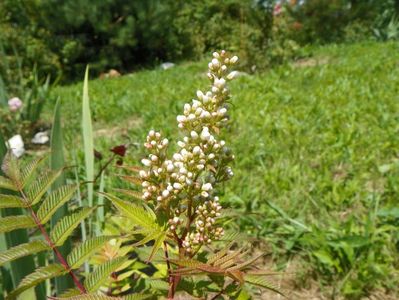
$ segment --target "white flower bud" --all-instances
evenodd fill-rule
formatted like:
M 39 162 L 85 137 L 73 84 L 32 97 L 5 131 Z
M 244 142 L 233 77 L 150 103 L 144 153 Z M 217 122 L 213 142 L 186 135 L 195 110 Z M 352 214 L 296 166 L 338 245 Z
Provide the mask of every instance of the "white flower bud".
M 146 188 L 147 187 L 151 184 L 147 181 L 143 181 L 141 185 L 142 185 L 142 187 Z
M 220 63 L 218 59 L 214 58 L 213 58 L 211 62 L 213 67 L 213 68 L 217 68 L 220 67 Z
M 142 178 L 146 178 L 148 176 L 146 171 L 142 170 L 139 171 L 139 176 Z
M 164 190 L 163 192 L 162 190 L 162 196 L 165 198 L 169 196 L 169 191 L 168 190 Z
M 174 155 L 173 153 L 173 158 L 175 161 L 179 161 L 183 160 L 183 158 L 179 153 L 175 153 Z
M 168 145 L 169 142 L 167 138 L 164 138 L 162 141 L 162 143 L 164 146 Z
M 235 64 L 238 60 L 238 57 L 236 56 L 232 56 L 234 57 L 230 58 L 230 62 L 231 64 Z
M 233 71 L 227 75 L 227 79 L 229 80 L 233 80 L 235 77 L 236 79 L 239 73 L 237 72 L 239 71 Z
M 193 139 L 197 139 L 198 137 L 198 133 L 195 131 L 191 131 L 190 134 Z
M 142 159 L 141 161 L 144 166 L 150 167 L 152 164 L 152 162 L 150 160 L 146 159 Z
M 173 187 L 177 190 L 181 190 L 182 188 L 182 184 L 181 184 L 177 182 L 176 181 L 173 185 Z
M 186 117 L 182 115 L 178 115 L 176 119 L 177 119 L 178 122 L 182 123 L 186 121 Z
M 222 107 L 219 111 L 219 113 L 222 115 L 226 114 L 227 110 L 227 109 L 223 107 L 223 109 Z
M 220 89 L 224 87 L 225 83 L 226 83 L 224 78 L 220 78 L 222 79 L 215 79 L 214 85 L 218 88 Z
M 179 147 L 184 148 L 186 145 L 184 142 L 180 141 L 177 142 L 177 143 Z
M 193 149 L 193 153 L 196 155 L 200 154 L 201 152 L 201 148 L 199 146 L 195 146 Z
M 198 90 L 197 90 L 196 94 L 199 100 L 203 100 L 204 95 L 205 96 L 202 91 Z
M 213 189 L 212 184 L 210 183 L 207 183 L 203 184 L 201 189 L 204 191 L 209 191 Z
M 201 114 L 200 117 L 203 118 L 209 118 L 211 115 L 209 112 L 204 110 Z
M 204 127 L 203 131 L 201 133 L 201 139 L 205 141 L 209 140 L 211 135 L 210 134 L 207 127 Z
M 155 131 L 154 130 L 150 130 L 149 134 L 147 134 L 151 137 L 153 137 L 155 135 Z
M 212 53 L 214 54 L 212 54 L 214 58 L 218 59 L 220 57 L 219 53 L 215 52 Z

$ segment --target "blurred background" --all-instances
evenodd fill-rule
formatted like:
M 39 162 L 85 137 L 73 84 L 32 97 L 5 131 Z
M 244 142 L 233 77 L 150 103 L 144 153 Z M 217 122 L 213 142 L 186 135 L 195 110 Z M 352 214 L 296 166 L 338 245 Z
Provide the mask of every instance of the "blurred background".
M 399 299 L 399 43 L 399 0 L 200 0 L 0 0 L 0 134 L 24 161 L 48 152 L 56 101 L 60 100 L 66 165 L 75 167 L 67 170 L 69 180 L 87 181 L 84 158 L 93 154 L 83 149 L 82 125 L 89 120 L 82 115 L 82 82 L 86 67 L 90 65 L 89 95 L 96 155 L 93 172 L 101 174 L 101 181 L 94 184 L 94 189 L 108 191 L 123 186 L 115 174 L 114 164 L 138 165 L 145 152 L 142 144 L 149 129 L 157 129 L 174 141 L 178 141 L 176 118 L 185 103 L 195 96 L 195 90 L 207 88 L 206 68 L 212 52 L 224 49 L 240 57 L 238 80 L 231 83 L 231 122 L 225 138 L 235 154 L 234 177 L 223 190 L 222 205 L 231 209 L 231 218 L 223 224 L 231 230 L 244 233 L 250 238 L 254 251 L 267 254 L 261 266 L 284 272 L 275 283 L 292 293 L 294 299 Z M 111 205 L 99 197 L 94 197 L 94 203 L 104 203 L 102 214 L 89 221 L 107 231 L 106 217 L 112 212 Z M 111 149 L 119 145 L 128 145 L 127 155 L 103 170 L 104 161 L 113 156 Z M 256 289 L 254 299 L 281 299 L 273 294 L 263 294 Z M 3 277 L 3 290 L 11 288 Z M 82 195 L 85 202 L 86 187 L 82 185 Z
M 50 75 L 53 81 L 60 78 L 63 83 L 79 80 L 86 65 L 90 62 L 93 74 L 99 75 L 112 68 L 122 73 L 134 71 L 146 67 L 151 67 L 166 61 L 198 60 L 206 53 L 218 49 L 226 48 L 239 54 L 243 65 L 250 70 L 258 70 L 294 57 L 301 56 L 301 47 L 308 44 L 344 43 L 365 40 L 385 40 L 398 38 L 398 23 L 396 16 L 399 10 L 399 2 L 395 0 L 310 0 L 306 1 L 242 0 L 219 1 L 215 0 L 194 1 L 172 0 L 139 0 L 135 1 L 103 0 L 99 1 L 93 0 L 62 1 L 48 0 L 2 0 L 0 4 L 0 33 L 1 77 L 10 90 L 20 72 L 25 74 L 35 67 L 40 77 Z

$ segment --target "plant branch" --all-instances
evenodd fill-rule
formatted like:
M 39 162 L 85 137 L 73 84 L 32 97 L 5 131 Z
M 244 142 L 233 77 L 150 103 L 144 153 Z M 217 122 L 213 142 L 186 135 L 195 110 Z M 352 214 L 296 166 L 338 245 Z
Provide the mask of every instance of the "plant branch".
M 54 252 L 58 259 L 61 264 L 64 268 L 69 274 L 74 282 L 76 286 L 80 291 L 81 293 L 85 294 L 86 290 L 82 284 L 72 270 L 69 265 L 51 239 L 42 223 L 40 221 L 30 204 L 27 205 L 27 206 L 29 210 L 36 225 L 37 225 L 49 246 Z M 25 203 L 29 203 L 28 199 L 22 189 L 20 189 L 20 192 L 25 201 Z
M 164 253 L 167 266 L 168 274 L 169 289 L 168 292 L 168 299 L 173 299 L 174 297 L 174 277 L 171 273 L 172 271 L 169 259 L 169 256 L 167 246 L 167 242 L 165 241 L 163 242 L 164 246 Z

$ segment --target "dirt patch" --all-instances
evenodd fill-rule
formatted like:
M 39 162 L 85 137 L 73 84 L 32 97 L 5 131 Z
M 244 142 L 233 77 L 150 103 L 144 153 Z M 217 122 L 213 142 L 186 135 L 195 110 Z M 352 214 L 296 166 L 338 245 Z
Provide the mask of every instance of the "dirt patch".
M 327 57 L 321 57 L 317 58 L 310 58 L 300 59 L 294 62 L 293 65 L 294 67 L 299 68 L 313 67 L 328 64 L 330 61 L 331 60 Z
M 138 118 L 133 118 L 135 119 L 126 120 L 122 122 L 123 126 L 115 126 L 107 128 L 102 128 L 98 129 L 93 132 L 94 138 L 98 138 L 102 137 L 107 138 L 115 138 L 129 134 L 128 133 L 129 129 L 136 127 L 137 127 L 142 124 L 142 120 Z

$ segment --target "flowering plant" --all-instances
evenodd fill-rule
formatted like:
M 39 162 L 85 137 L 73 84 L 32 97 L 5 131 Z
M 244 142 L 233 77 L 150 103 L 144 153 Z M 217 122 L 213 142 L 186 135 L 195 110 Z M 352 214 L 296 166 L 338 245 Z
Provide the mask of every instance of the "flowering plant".
M 79 188 L 79 184 L 60 185 L 54 188 L 54 183 L 61 177 L 62 169 L 41 170 L 42 159 L 36 159 L 26 164 L 22 163 L 9 151 L 0 169 L 0 189 L 7 191 L 0 195 L 1 208 L 18 208 L 18 214 L 0 218 L 0 233 L 6 233 L 19 229 L 36 228 L 38 233 L 26 242 L 16 245 L 0 253 L 0 265 L 38 252 L 55 253 L 47 256 L 49 264 L 37 268 L 23 277 L 15 288 L 7 294 L 7 299 L 15 299 L 23 292 L 49 279 L 67 276 L 75 287 L 70 289 L 57 289 L 57 298 L 49 297 L 49 299 L 91 299 L 95 300 L 116 299 L 152 299 L 167 294 L 168 299 L 174 299 L 177 293 L 186 293 L 202 299 L 217 299 L 225 295 L 231 298 L 245 298 L 244 283 L 277 291 L 263 276 L 269 273 L 254 268 L 253 263 L 264 254 L 245 258 L 250 253 L 242 248 L 234 248 L 238 233 L 225 233 L 226 228 L 220 222 L 223 210 L 219 200 L 221 185 L 234 175 L 229 165 L 234 158 L 225 141 L 221 139 L 222 130 L 229 121 L 228 106 L 230 94 L 226 83 L 235 78 L 239 73 L 229 70 L 239 59 L 223 51 L 214 53 L 207 75 L 212 84 L 208 92 L 197 91 L 197 98 L 184 105 L 183 114 L 176 117 L 182 137 L 177 143 L 179 150 L 170 155 L 168 151 L 169 140 L 154 130 L 150 130 L 144 145 L 149 154 L 142 161 L 144 167 L 129 167 L 119 164 L 121 168 L 136 172 L 137 176 L 121 175 L 127 182 L 141 185 L 142 191 L 118 190 L 131 201 L 123 200 L 114 194 L 100 193 L 109 199 L 121 214 L 108 219 L 102 235 L 85 239 L 66 253 L 62 250 L 76 228 L 97 209 L 96 205 L 83 206 L 61 217 L 53 224 L 54 214 L 71 199 Z M 114 155 L 104 166 L 102 172 L 116 155 L 121 158 L 126 155 L 126 147 L 121 145 L 111 149 Z M 87 264 L 84 282 L 77 274 L 87 260 L 99 265 L 92 269 Z M 220 251 L 213 241 L 227 244 Z M 145 259 L 148 264 L 144 265 L 136 258 Z M 0 151 L 5 152 L 0 143 Z
M 129 190 L 123 191 L 127 195 L 132 196 L 144 202 L 138 204 L 122 200 L 114 195 L 106 194 L 123 216 L 127 217 L 137 225 L 130 233 L 134 238 L 136 247 L 154 240 L 149 256 L 146 260 L 151 261 L 162 246 L 164 253 L 163 260 L 167 267 L 168 289 L 168 299 L 173 299 L 177 291 L 181 290 L 202 297 L 213 292 L 216 298 L 224 294 L 231 295 L 239 292 L 244 281 L 261 287 L 271 288 L 270 284 L 258 275 L 265 275 L 256 271 L 251 271 L 251 264 L 260 256 L 244 261 L 245 254 L 241 250 L 231 251 L 232 243 L 218 253 L 212 248 L 212 242 L 217 240 L 232 241 L 228 237 L 224 238 L 225 230 L 218 221 L 222 216 L 222 206 L 219 200 L 221 185 L 233 176 L 233 172 L 229 164 L 234 160 L 234 156 L 221 136 L 221 131 L 229 121 L 228 113 L 230 94 L 227 83 L 237 77 L 238 72 L 230 69 L 239 61 L 237 56 L 229 56 L 226 51 L 214 52 L 207 75 L 211 83 L 211 90 L 204 92 L 199 90 L 191 103 L 184 104 L 183 114 L 177 116 L 178 128 L 182 135 L 182 139 L 177 142 L 178 150 L 170 155 L 168 151 L 170 143 L 160 132 L 152 130 L 148 133 L 144 146 L 148 153 L 147 157 L 141 160 L 143 167 L 127 168 L 140 176 L 123 176 L 130 182 L 141 185 L 141 193 Z M 202 282 L 200 290 L 187 289 L 187 277 L 196 275 L 208 276 L 208 279 Z M 217 282 L 217 287 L 207 288 L 207 283 Z M 128 242 L 132 237 L 124 238 Z M 136 241 L 140 235 L 142 240 Z

